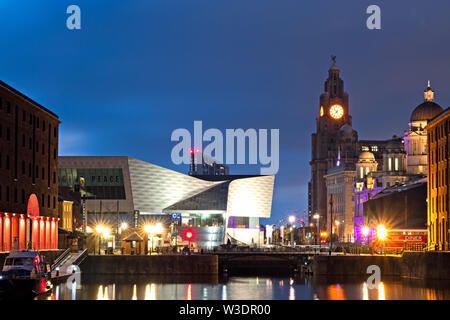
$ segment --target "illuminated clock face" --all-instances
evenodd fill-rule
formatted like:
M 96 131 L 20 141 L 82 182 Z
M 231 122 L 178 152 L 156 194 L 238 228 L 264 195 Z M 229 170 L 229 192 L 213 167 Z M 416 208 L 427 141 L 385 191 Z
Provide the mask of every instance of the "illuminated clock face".
M 342 106 L 337 104 L 334 105 L 329 108 L 329 113 L 332 118 L 337 119 L 341 119 L 344 114 L 344 110 Z

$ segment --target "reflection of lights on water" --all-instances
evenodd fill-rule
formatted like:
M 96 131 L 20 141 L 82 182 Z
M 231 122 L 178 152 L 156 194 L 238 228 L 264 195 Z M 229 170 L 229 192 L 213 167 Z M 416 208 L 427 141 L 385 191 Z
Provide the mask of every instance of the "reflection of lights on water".
M 98 300 L 103 300 L 103 287 L 104 286 L 100 285 L 98 290 L 97 299 Z
M 383 282 L 380 282 L 378 286 L 378 300 L 386 300 L 385 295 L 385 288 Z
M 291 286 L 289 292 L 289 300 L 295 300 L 295 291 L 294 287 Z
M 108 292 L 108 288 L 106 286 L 104 290 L 103 291 L 103 287 L 104 286 L 100 285 L 98 290 L 97 299 L 98 300 L 109 300 Z
M 256 284 L 259 285 L 259 278 L 257 276 L 256 280 Z
M 341 284 L 338 284 L 334 285 L 330 285 L 328 288 L 328 299 L 333 300 L 345 300 L 345 297 L 343 289 L 340 285 Z
M 76 281 L 72 282 L 72 289 L 71 287 L 72 291 L 72 300 L 76 300 Z
M 223 285 L 222 290 L 222 300 L 227 300 L 227 286 L 225 285 Z
M 147 284 L 146 286 L 145 293 L 145 300 L 156 300 L 156 288 L 154 283 L 150 284 L 152 285 Z
M 135 283 L 133 286 L 133 293 L 132 300 L 137 300 L 137 288 Z
M 55 299 L 58 300 L 59 300 L 59 295 L 60 285 L 58 285 L 56 286 Z
M 290 278 L 290 282 L 289 282 L 291 286 L 294 284 L 294 279 L 292 278 Z
M 317 294 L 318 293 L 314 293 L 313 298 L 313 300 L 319 300 L 319 298 Z
M 266 287 L 272 287 L 272 281 L 270 280 L 266 280 Z
M 279 286 L 284 286 L 284 281 L 282 280 L 280 281 L 279 282 Z
M 188 284 L 187 289 L 186 296 L 186 300 L 192 300 L 192 285 L 190 284 Z
M 207 288 L 203 288 L 203 299 L 206 300 L 207 300 L 208 295 Z
M 361 299 L 365 300 L 369 300 L 368 293 L 368 289 L 367 284 L 365 281 L 363 284 L 363 298 Z

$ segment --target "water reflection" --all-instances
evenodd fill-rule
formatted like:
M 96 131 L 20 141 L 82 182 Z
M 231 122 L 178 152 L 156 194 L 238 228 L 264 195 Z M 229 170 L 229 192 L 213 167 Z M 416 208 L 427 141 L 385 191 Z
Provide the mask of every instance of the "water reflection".
M 171 277 L 170 279 L 153 276 L 113 276 L 106 277 L 100 276 L 92 277 L 82 276 L 81 284 L 77 290 L 76 282 L 68 286 L 64 284 L 55 285 L 51 295 L 43 296 L 38 299 L 61 300 L 192 300 L 198 299 L 205 300 L 235 300 L 239 299 L 248 300 L 309 300 L 313 299 L 324 300 L 365 300 L 430 299 L 450 300 L 450 281 L 433 282 L 429 281 L 398 279 L 386 279 L 373 289 L 369 289 L 365 279 L 351 278 L 342 278 L 336 279 L 316 277 L 311 278 L 293 277 L 289 278 L 275 277 L 231 277 L 220 280 L 217 276 L 209 277 Z

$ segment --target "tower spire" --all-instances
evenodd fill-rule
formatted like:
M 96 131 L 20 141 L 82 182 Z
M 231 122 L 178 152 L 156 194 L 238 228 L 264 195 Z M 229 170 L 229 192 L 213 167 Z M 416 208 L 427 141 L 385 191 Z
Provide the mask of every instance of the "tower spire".
M 431 88 L 430 84 L 430 80 L 428 80 L 427 87 L 424 92 L 424 100 L 427 102 L 433 102 L 434 100 L 434 92 Z

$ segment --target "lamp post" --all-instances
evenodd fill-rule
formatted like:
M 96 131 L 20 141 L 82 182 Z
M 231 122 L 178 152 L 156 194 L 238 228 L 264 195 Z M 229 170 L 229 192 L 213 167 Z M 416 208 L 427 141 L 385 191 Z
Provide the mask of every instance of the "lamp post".
M 145 225 L 144 227 L 144 231 L 149 234 L 149 235 L 151 238 L 151 242 L 150 255 L 152 254 L 153 250 L 153 245 L 154 235 L 162 233 L 163 229 L 161 224 L 159 223 L 155 225 Z
M 340 221 L 336 220 L 335 222 L 337 231 L 336 232 L 338 237 L 338 241 L 339 243 L 340 234 L 339 229 Z
M 312 217 L 317 220 L 317 229 L 316 238 L 316 242 L 318 242 L 320 246 L 320 228 L 319 224 L 320 216 L 319 214 L 316 214 Z
M 99 256 L 101 253 L 101 235 L 104 231 L 105 230 L 103 226 L 102 225 L 98 225 L 96 228 L 96 230 L 98 238 L 98 245 L 99 243 L 98 251 Z
M 292 215 L 290 216 L 289 217 L 289 221 L 291 224 L 290 232 L 291 234 L 291 246 L 294 246 L 293 233 L 293 227 L 295 223 L 296 217 Z

